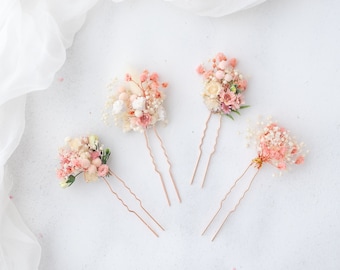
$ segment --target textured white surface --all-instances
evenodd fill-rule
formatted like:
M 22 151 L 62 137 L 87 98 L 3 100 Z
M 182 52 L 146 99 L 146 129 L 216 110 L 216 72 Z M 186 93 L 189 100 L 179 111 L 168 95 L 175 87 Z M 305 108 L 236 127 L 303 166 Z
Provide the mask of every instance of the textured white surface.
M 340 82 L 338 45 L 340 40 L 338 15 L 339 3 L 331 0 L 325 5 L 317 1 L 269 1 L 257 7 L 222 18 L 198 17 L 164 2 L 151 0 L 116 3 L 101 1 L 90 12 L 83 28 L 77 35 L 71 48 L 67 53 L 67 60 L 49 90 L 28 95 L 26 109 L 26 129 L 20 144 L 8 163 L 6 174 L 15 183 L 11 195 L 25 222 L 38 239 L 42 248 L 41 269 L 233 269 L 340 269 L 338 251 L 340 247 L 339 192 L 340 125 L 338 103 Z M 169 208 L 166 204 L 157 176 L 154 172 L 141 134 L 134 133 L 124 134 L 116 127 L 106 127 L 101 121 L 101 111 L 107 94 L 105 86 L 115 76 L 122 76 L 131 68 L 138 71 L 145 68 L 159 73 L 161 80 L 169 82 L 166 103 L 169 125 L 158 128 L 173 164 L 174 174 L 184 202 L 178 205 L 174 192 L 170 192 L 173 205 Z M 258 114 L 271 115 L 307 144 L 311 151 L 304 164 L 278 178 L 272 178 L 273 168 L 263 168 L 247 196 L 213 243 L 210 239 L 215 227 L 201 238 L 200 234 L 227 189 L 255 155 L 255 149 L 245 148 L 244 132 L 249 118 L 255 120 Z M 249 78 L 246 102 L 252 106 L 234 121 L 224 119 L 217 151 L 204 190 L 199 189 L 199 177 L 191 187 L 190 180 L 204 123 L 208 113 L 200 97 L 203 82 L 195 72 L 196 66 L 220 51 L 239 60 L 238 69 Z M 146 208 L 150 210 L 166 229 L 157 240 L 133 215 L 129 214 L 109 192 L 103 183 L 86 184 L 80 181 L 67 190 L 60 189 L 55 174 L 57 163 L 57 149 L 63 142 L 64 136 L 77 136 L 96 132 L 113 153 L 109 163 L 117 174 L 124 178 L 143 200 Z M 215 131 L 213 121 L 207 138 L 213 138 Z M 152 145 L 157 153 L 161 152 L 155 139 Z M 166 171 L 166 165 L 158 155 L 162 170 Z

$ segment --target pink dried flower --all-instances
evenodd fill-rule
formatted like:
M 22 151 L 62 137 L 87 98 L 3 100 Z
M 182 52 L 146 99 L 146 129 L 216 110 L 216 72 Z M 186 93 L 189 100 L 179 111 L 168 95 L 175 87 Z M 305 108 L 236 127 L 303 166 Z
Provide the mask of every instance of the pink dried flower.
M 236 58 L 231 58 L 228 62 L 226 56 L 222 53 L 218 53 L 215 58 L 212 59 L 211 69 L 207 69 L 202 65 L 198 66 L 197 71 L 204 79 L 205 87 L 203 93 L 204 102 L 209 110 L 213 113 L 217 113 L 227 115 L 232 118 L 231 113 L 234 112 L 239 114 L 239 110 L 248 107 L 243 105 L 244 103 L 244 98 L 243 93 L 247 86 L 247 82 L 239 72 L 234 69 L 237 63 Z M 219 89 L 217 93 L 212 94 L 212 87 L 215 89 Z
M 219 80 L 220 80 L 224 78 L 225 74 L 222 70 L 218 70 L 217 72 L 216 70 L 215 77 Z
M 103 147 L 99 148 L 99 142 L 97 136 L 92 135 L 88 137 L 76 138 L 66 140 L 66 145 L 59 149 L 60 166 L 57 170 L 57 177 L 61 180 L 60 185 L 63 187 L 67 187 L 71 185 L 79 174 L 84 174 L 84 177 L 87 182 L 93 181 L 102 175 L 96 170 L 106 163 L 110 155 L 110 150 L 108 149 L 102 150 Z
M 140 80 L 142 83 L 146 81 L 148 77 L 148 72 L 146 72 L 144 71 L 140 76 Z
M 125 76 L 125 80 L 127 81 L 131 81 L 132 79 L 131 75 L 127 73 Z
M 205 72 L 205 70 L 203 66 L 204 65 L 199 65 L 196 69 L 197 73 L 201 75 Z
M 98 175 L 99 177 L 103 177 L 107 176 L 109 172 L 109 167 L 105 164 L 103 164 L 99 166 L 98 171 Z
M 86 170 L 91 164 L 90 160 L 88 159 L 82 159 L 80 160 L 81 168 Z
M 295 164 L 299 164 L 297 165 L 304 163 L 304 157 L 302 156 L 298 156 L 296 160 L 295 159 Z
M 95 158 L 93 161 L 92 159 L 92 164 L 94 165 L 98 168 L 102 163 L 101 159 L 99 157 Z
M 155 81 L 153 82 L 157 82 L 159 77 L 157 73 L 153 72 L 155 73 L 152 73 L 150 76 L 150 80 Z
M 91 152 L 91 159 L 95 159 L 99 157 L 100 157 L 101 154 L 100 151 L 95 151 Z
M 218 68 L 222 70 L 225 70 L 228 66 L 228 62 L 224 60 L 222 61 L 218 64 Z
M 237 63 L 237 62 L 236 58 L 231 58 L 229 61 L 229 65 L 233 67 L 234 69 L 235 67 Z
M 244 90 L 247 88 L 247 81 L 245 80 L 239 80 L 238 83 L 238 88 L 243 91 Z
M 148 114 L 143 114 L 142 116 L 138 118 L 137 123 L 144 128 L 145 128 L 150 124 L 151 120 L 151 116 Z
M 225 61 L 227 60 L 227 58 L 224 53 L 219 52 L 216 56 L 215 59 L 217 59 L 218 62 Z
M 147 128 L 150 127 L 160 121 L 166 122 L 163 104 L 165 96 L 159 88 L 166 88 L 169 84 L 166 82 L 160 82 L 158 73 L 155 72 L 151 73 L 145 69 L 139 76 L 140 81 L 137 81 L 128 74 L 128 84 L 124 84 L 124 86 L 117 87 L 117 91 L 109 97 L 106 103 L 103 118 L 107 124 L 112 117 L 114 119 L 114 123 L 122 127 L 124 131 L 128 131 L 132 130 L 137 131 L 143 131 Z
M 304 161 L 304 156 L 302 153 L 302 148 L 303 144 L 298 144 L 285 128 L 278 126 L 278 124 L 274 122 L 270 122 L 264 126 L 260 126 L 260 129 L 257 133 L 256 137 L 258 152 L 257 162 L 257 166 L 261 167 L 263 162 L 266 162 L 272 164 L 280 170 L 285 170 L 292 164 L 302 164 Z

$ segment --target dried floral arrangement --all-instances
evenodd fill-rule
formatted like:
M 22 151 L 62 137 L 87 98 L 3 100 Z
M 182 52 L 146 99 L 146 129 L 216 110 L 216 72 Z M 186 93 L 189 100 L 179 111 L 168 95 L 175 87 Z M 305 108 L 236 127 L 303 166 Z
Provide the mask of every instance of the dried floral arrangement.
M 251 162 L 239 178 L 238 177 L 220 202 L 218 209 L 204 230 L 202 235 L 205 233 L 216 217 L 221 210 L 224 202 L 228 197 L 237 184 L 245 175 L 252 165 L 256 170 L 247 187 L 232 210 L 228 213 L 211 240 L 213 241 L 229 217 L 234 212 L 235 212 L 241 201 L 249 190 L 257 174 L 264 164 L 269 164 L 277 168 L 280 172 L 285 171 L 294 165 L 299 165 L 304 163 L 305 155 L 309 152 L 305 150 L 304 143 L 298 143 L 288 130 L 269 118 L 267 121 L 259 121 L 257 127 L 254 129 L 250 129 L 249 136 L 248 136 L 251 140 L 256 145 L 257 155 Z
M 143 133 L 145 138 L 146 146 L 149 152 L 155 172 L 159 175 L 161 183 L 169 207 L 171 204 L 166 186 L 164 182 L 163 174 L 159 170 L 149 143 L 148 129 L 152 129 L 154 133 L 159 141 L 169 167 L 169 175 L 179 201 L 181 203 L 181 198 L 172 173 L 172 166 L 163 142 L 156 128 L 156 124 L 160 122 L 166 123 L 166 114 L 164 106 L 165 95 L 162 90 L 168 87 L 168 83 L 159 81 L 159 75 L 155 72 L 151 73 L 145 69 L 136 80 L 129 72 L 125 77 L 125 82 L 121 82 L 116 80 L 109 84 L 109 90 L 112 91 L 106 102 L 103 117 L 104 122 L 109 125 L 111 121 L 117 126 L 121 127 L 124 132 L 131 131 L 135 131 Z
M 202 188 L 205 182 L 209 166 L 213 155 L 216 149 L 217 142 L 221 126 L 222 116 L 226 116 L 234 120 L 233 114 L 237 114 L 240 115 L 240 110 L 250 106 L 245 105 L 244 97 L 244 93 L 247 87 L 247 82 L 241 73 L 236 69 L 237 61 L 235 58 L 228 59 L 223 53 L 219 53 L 209 61 L 211 65 L 207 68 L 202 64 L 198 66 L 196 71 L 203 77 L 204 82 L 204 86 L 202 95 L 204 103 L 210 112 L 204 128 L 199 147 L 199 153 L 191 180 L 191 184 L 193 184 L 202 155 L 202 146 L 208 126 L 208 124 L 213 114 L 219 115 L 219 124 L 212 152 L 210 154 L 201 185 Z
M 130 209 L 129 207 L 113 188 L 107 178 L 110 176 L 114 176 L 128 191 L 138 202 L 142 210 L 163 230 L 164 229 L 149 212 L 144 207 L 141 200 L 137 196 L 127 185 L 125 181 L 114 173 L 108 166 L 108 161 L 111 153 L 110 149 L 104 147 L 100 142 L 98 136 L 94 135 L 73 138 L 67 137 L 65 140 L 65 145 L 59 148 L 59 154 L 60 166 L 57 170 L 57 176 L 60 180 L 60 186 L 64 188 L 70 187 L 76 180 L 79 176 L 83 175 L 85 181 L 89 183 L 98 181 L 100 178 L 104 181 L 113 195 L 117 198 L 128 211 L 132 213 L 149 228 L 151 232 L 158 236 L 155 230 L 135 211 Z

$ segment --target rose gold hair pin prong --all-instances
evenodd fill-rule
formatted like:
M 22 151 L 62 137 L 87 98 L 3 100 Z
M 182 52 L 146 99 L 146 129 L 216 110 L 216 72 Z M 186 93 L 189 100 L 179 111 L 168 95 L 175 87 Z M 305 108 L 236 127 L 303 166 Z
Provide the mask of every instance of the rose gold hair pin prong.
M 162 173 L 159 171 L 153 155 L 151 148 L 149 144 L 148 136 L 147 135 L 147 131 L 144 131 L 144 135 L 146 143 L 147 148 L 149 152 L 150 158 L 151 156 L 152 163 L 154 167 L 155 172 L 158 174 L 160 179 L 161 183 L 166 199 L 169 206 L 171 206 L 171 202 L 170 202 L 168 194 L 164 181 Z
M 168 165 L 168 171 L 174 188 L 178 199 L 181 204 L 181 199 L 177 186 L 172 173 L 172 165 L 168 156 L 166 149 L 162 140 L 155 126 L 153 127 L 156 137 L 157 137 L 159 141 L 165 157 Z
M 144 207 L 141 200 L 138 197 L 131 189 L 129 186 L 127 186 L 126 182 L 112 171 L 110 169 L 110 174 L 111 174 L 119 181 L 120 181 L 123 185 L 129 192 L 138 202 L 141 208 L 156 224 L 164 231 L 166 230 L 160 225 L 160 224 Z
M 220 202 L 219 208 L 218 209 L 213 216 L 208 224 L 205 228 L 201 235 L 204 235 L 207 230 L 214 220 L 222 208 L 224 202 L 240 180 L 246 173 L 253 163 L 254 162 L 250 163 L 246 169 L 239 178 L 236 179 L 233 184 L 223 198 Z
M 240 203 L 245 196 L 246 194 L 249 190 L 255 178 L 259 171 L 259 168 L 258 168 L 255 174 L 252 178 L 246 190 L 245 190 L 235 206 L 234 207 L 227 215 L 212 238 L 211 241 L 214 241 L 216 237 L 229 217 L 232 213 L 236 211 L 237 207 L 241 204 Z
M 210 113 L 208 119 L 205 123 L 205 127 L 201 139 L 199 147 L 199 154 L 191 181 L 191 185 L 193 183 L 202 155 L 202 146 L 207 130 L 208 123 L 210 120 L 212 114 L 219 114 L 219 125 L 217 128 L 217 134 L 214 142 L 213 149 L 209 155 L 207 165 L 206 165 L 201 184 L 202 189 L 204 186 L 211 161 L 216 149 L 221 127 L 222 116 L 226 116 L 234 120 L 232 114 L 236 114 L 240 115 L 240 110 L 249 106 L 244 106 L 244 92 L 247 86 L 247 82 L 239 71 L 235 69 L 237 62 L 235 58 L 227 59 L 224 53 L 218 53 L 215 57 L 210 60 L 211 66 L 208 68 L 201 64 L 196 69 L 197 73 L 203 77 L 204 87 L 202 95 L 205 104 Z
M 88 183 L 96 182 L 99 179 L 103 179 L 110 191 L 121 203 L 129 212 L 134 214 L 155 236 L 160 237 L 157 233 L 146 221 L 140 214 L 130 208 L 117 192 L 113 189 L 110 183 L 107 179 L 111 175 L 115 177 L 134 198 L 138 202 L 140 207 L 149 218 L 154 222 L 164 231 L 164 229 L 160 224 L 144 207 L 142 202 L 126 183 L 126 182 L 111 170 L 108 165 L 108 162 L 111 152 L 109 148 L 105 148 L 100 142 L 98 136 L 93 135 L 75 138 L 65 137 L 65 145 L 59 149 L 60 166 L 57 170 L 57 176 L 60 180 L 60 186 L 64 188 L 68 188 L 75 182 L 79 175 L 83 175 L 83 179 Z
M 210 112 L 208 117 L 206 121 L 205 122 L 205 126 L 203 132 L 203 134 L 200 141 L 199 148 L 199 154 L 195 165 L 193 174 L 191 180 L 190 184 L 193 184 L 198 167 L 199 164 L 201 159 L 202 153 L 202 147 L 203 143 L 206 133 L 209 121 L 212 115 L 212 112 Z
M 206 178 L 207 174 L 210 164 L 212 157 L 214 154 L 216 150 L 217 143 L 220 132 L 222 120 L 222 117 L 220 113 L 219 118 L 219 124 L 217 128 L 217 131 L 214 143 L 212 152 L 210 153 L 209 157 L 204 174 L 203 179 L 201 184 L 201 188 L 203 188 Z
M 103 119 L 107 125 L 112 118 L 115 125 L 120 126 L 124 132 L 129 131 L 134 131 L 143 132 L 145 138 L 146 146 L 150 156 L 154 170 L 160 179 L 162 187 L 168 206 L 171 206 L 168 191 L 163 176 L 156 162 L 154 153 L 150 146 L 147 132 L 151 128 L 153 128 L 155 135 L 159 141 L 168 166 L 168 171 L 179 202 L 181 202 L 181 198 L 172 172 L 172 165 L 162 140 L 157 131 L 156 124 L 159 122 L 167 123 L 164 105 L 165 95 L 162 90 L 168 87 L 168 82 L 160 82 L 158 73 L 149 71 L 145 69 L 137 78 L 128 73 L 125 76 L 125 83 L 121 83 L 116 87 L 110 83 L 110 90 L 116 90 L 108 97 L 103 114 Z
M 206 232 L 208 228 L 212 223 L 222 208 L 224 202 L 240 180 L 245 175 L 252 164 L 257 170 L 251 179 L 246 189 L 232 210 L 230 210 L 213 236 L 211 240 L 214 241 L 223 226 L 232 213 L 234 213 L 247 193 L 250 189 L 253 182 L 262 167 L 265 163 L 272 165 L 281 171 L 286 170 L 288 166 L 294 164 L 298 165 L 304 162 L 305 155 L 302 150 L 304 144 L 296 142 L 295 138 L 290 136 L 289 132 L 284 128 L 279 126 L 270 120 L 268 123 L 259 122 L 259 129 L 250 133 L 248 137 L 255 141 L 257 149 L 257 157 L 252 160 L 250 164 L 238 179 L 236 179 L 234 183 L 221 201 L 218 209 L 203 232 L 202 235 Z
M 148 225 L 146 221 L 137 213 L 133 210 L 131 210 L 128 206 L 123 200 L 112 188 L 110 184 L 105 177 L 102 177 L 111 192 L 121 203 L 129 212 L 134 214 L 150 231 L 157 237 L 159 237 L 159 235 L 152 229 L 150 225 Z

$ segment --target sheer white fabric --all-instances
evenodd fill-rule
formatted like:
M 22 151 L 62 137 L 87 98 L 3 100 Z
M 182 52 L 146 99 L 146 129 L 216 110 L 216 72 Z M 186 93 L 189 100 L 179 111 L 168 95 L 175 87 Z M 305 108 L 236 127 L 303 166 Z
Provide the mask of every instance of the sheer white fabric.
M 25 225 L 8 194 L 11 187 L 11 179 L 4 179 L 4 173 L 6 162 L 19 143 L 25 126 L 25 108 L 26 94 L 32 91 L 46 89 L 51 83 L 57 70 L 63 65 L 66 57 L 65 50 L 71 45 L 75 33 L 79 30 L 85 19 L 86 12 L 95 4 L 97 0 L 65 1 L 56 0 L 42 1 L 18 1 L 8 0 L 1 4 L 0 17 L 0 60 L 1 64 L 0 71 L 0 160 L 0 269 L 18 269 L 22 270 L 29 269 L 37 269 L 39 264 L 41 249 L 36 238 Z
M 4 179 L 4 172 L 7 160 L 19 144 L 25 125 L 25 110 L 26 94 L 33 91 L 47 89 L 51 83 L 56 73 L 65 61 L 66 55 L 65 51 L 72 43 L 75 34 L 81 27 L 85 20 L 86 12 L 96 4 L 97 0 L 47 0 L 43 1 L 35 0 L 26 1 L 12 0 L 3 0 L 0 9 L 0 119 L 0 252 L 0 269 L 6 270 L 13 269 L 37 269 L 40 261 L 41 248 L 36 238 L 24 223 L 8 195 L 12 184 L 10 179 Z M 222 16 L 260 3 L 265 0 L 225 1 L 221 0 L 209 1 L 174 1 L 172 3 L 181 8 L 206 16 Z
M 266 0 L 208 0 L 210 1 L 202 0 L 165 0 L 170 2 L 179 7 L 195 13 L 202 16 L 219 17 L 240 11 L 249 8 L 253 7 L 259 4 L 264 2 Z

